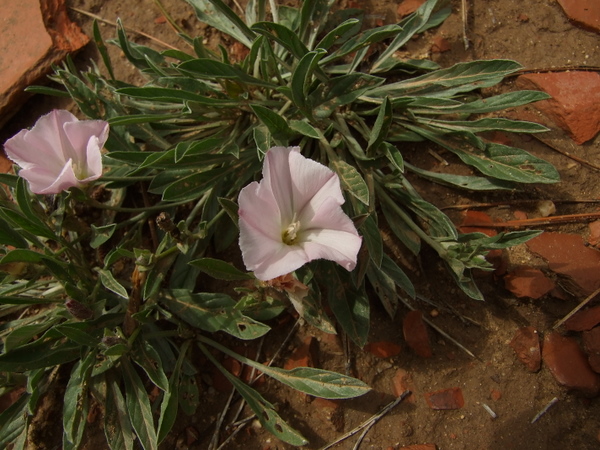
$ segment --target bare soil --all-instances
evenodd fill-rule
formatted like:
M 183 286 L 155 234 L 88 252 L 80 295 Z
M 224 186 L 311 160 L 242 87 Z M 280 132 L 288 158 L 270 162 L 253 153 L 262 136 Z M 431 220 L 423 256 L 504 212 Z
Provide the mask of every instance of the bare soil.
M 397 259 L 413 276 L 420 294 L 434 301 L 437 307 L 423 302 L 413 303 L 432 321 L 477 356 L 470 357 L 445 338 L 430 329 L 433 357 L 419 358 L 405 345 L 401 322 L 409 309 L 402 307 L 394 319 L 390 319 L 373 296 L 370 342 L 389 341 L 403 345 L 401 354 L 384 360 L 352 346 L 349 372 L 373 386 L 373 391 L 363 397 L 342 402 L 336 410 L 267 379 L 258 389 L 271 402 L 279 405 L 279 414 L 311 441 L 306 448 L 319 449 L 370 417 L 395 398 L 393 380 L 401 368 L 411 376 L 413 395 L 380 420 L 365 437 L 360 449 L 394 449 L 413 444 L 436 444 L 439 449 L 529 449 L 595 449 L 600 447 L 600 401 L 570 394 L 557 384 L 547 368 L 530 374 L 508 345 L 518 328 L 531 324 L 543 334 L 583 299 L 572 295 L 563 300 L 549 295 L 537 301 L 517 299 L 504 289 L 503 281 L 487 275 L 478 281 L 487 301 L 478 303 L 463 296 L 430 253 L 425 250 L 419 260 L 408 258 L 398 249 Z M 437 29 L 431 30 L 410 42 L 406 50 L 412 57 L 429 57 L 444 66 L 467 60 L 501 58 L 517 60 L 528 69 L 585 66 L 600 66 L 600 36 L 571 25 L 556 1 L 534 0 L 523 2 L 500 0 L 470 0 L 466 24 L 461 17 L 461 1 L 454 0 L 452 16 Z M 550 186 L 530 186 L 515 194 L 468 194 L 413 180 L 424 197 L 441 207 L 472 203 L 540 198 L 555 200 L 600 198 L 597 173 L 562 156 L 529 136 L 511 137 L 512 143 L 554 163 L 564 182 Z M 199 358 L 202 405 L 193 417 L 182 416 L 162 449 L 206 449 L 213 435 L 215 422 L 230 394 L 216 389 L 213 367 Z M 152 0 L 67 0 L 68 5 L 94 14 L 112 23 L 119 17 L 126 27 L 144 32 L 172 46 L 185 49 L 185 44 L 161 18 L 163 14 Z M 318 343 L 316 355 L 320 367 L 343 372 L 348 369 L 342 343 L 304 324 L 296 331 L 284 351 L 280 364 L 310 335 Z M 227 46 L 230 40 L 196 22 L 192 8 L 182 0 L 161 0 L 166 9 L 189 34 L 203 35 L 210 46 L 219 41 Z M 225 447 L 229 449 L 286 449 L 291 447 L 276 440 L 252 421 Z M 57 105 L 56 101 L 34 96 L 4 130 L 7 136 L 34 122 L 40 114 Z M 425 402 L 424 393 L 457 386 L 464 394 L 465 406 L 458 410 L 434 411 Z M 578 147 L 560 130 L 549 133 L 555 146 L 591 161 L 598 159 L 600 138 Z M 356 3 L 365 8 L 372 24 L 395 23 L 398 1 L 370 0 Z M 296 320 L 285 316 L 265 341 L 258 359 L 264 361 L 274 354 Z M 435 168 L 441 163 L 428 152 L 428 145 L 406 147 L 403 157 L 423 167 Z M 116 65 L 116 77 L 127 82 L 144 83 L 139 74 L 114 47 L 111 52 Z M 53 448 L 48 442 L 60 436 L 50 413 L 43 424 L 38 424 L 39 448 Z M 508 252 L 509 263 L 538 267 L 542 263 L 523 247 Z M 86 449 L 105 449 L 103 433 L 94 426 L 90 424 Z M 77 56 L 77 64 L 83 68 L 97 56 L 92 44 Z M 91 37 L 91 18 L 71 10 L 70 15 Z M 596 206 L 587 205 L 559 206 L 560 214 L 593 211 Z M 436 37 L 446 38 L 451 50 L 432 54 L 432 44 Z M 588 235 L 585 223 L 551 229 Z M 493 217 L 509 217 L 515 207 L 485 209 Z M 443 170 L 464 170 L 450 154 L 435 150 L 451 164 Z M 535 423 L 530 422 L 555 396 L 560 401 Z M 134 32 L 129 33 L 135 41 L 161 49 L 165 48 Z M 105 39 L 115 37 L 115 28 L 108 23 L 100 23 Z M 357 436 L 335 446 L 341 449 L 352 449 Z M 248 355 L 254 357 L 259 349 L 256 342 L 248 344 Z M 513 89 L 511 78 L 498 89 Z M 463 25 L 470 44 L 466 50 L 463 38 Z M 482 404 L 488 405 L 497 416 L 494 420 Z M 349 1 L 340 0 L 337 7 L 348 7 Z M 459 212 L 447 211 L 459 223 Z M 509 110 L 508 116 L 523 112 Z M 241 417 L 251 414 L 245 409 Z

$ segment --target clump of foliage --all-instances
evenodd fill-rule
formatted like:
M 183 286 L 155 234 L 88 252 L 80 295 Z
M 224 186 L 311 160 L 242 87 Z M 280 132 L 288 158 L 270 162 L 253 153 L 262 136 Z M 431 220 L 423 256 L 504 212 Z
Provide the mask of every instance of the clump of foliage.
M 474 61 L 443 68 L 428 60 L 399 59 L 394 55 L 416 34 L 438 25 L 450 14 L 450 8 L 437 0 L 431 0 L 399 23 L 364 30 L 359 10 L 330 11 L 333 0 L 305 0 L 300 8 L 275 5 L 275 1 L 250 0 L 243 20 L 220 0 L 187 0 L 204 22 L 231 36 L 249 50 L 243 61 L 231 62 L 227 49 L 207 50 L 200 37 L 182 36 L 194 50 L 161 52 L 131 42 L 120 25 L 115 42 L 148 81 L 140 87 L 115 79 L 104 41 L 95 26 L 95 39 L 106 68 L 80 72 L 70 62 L 52 75 L 66 91 L 37 87 L 36 92 L 70 96 L 87 117 L 109 121 L 111 130 L 104 157 L 105 174 L 92 186 L 51 196 L 34 195 L 19 176 L 1 175 L 0 230 L 2 280 L 0 287 L 2 393 L 23 385 L 26 393 L 0 416 L 0 443 L 24 449 L 30 424 L 41 396 L 52 387 L 58 371 L 69 371 L 63 411 L 63 449 L 76 449 L 81 443 L 92 396 L 104 407 L 104 429 L 110 449 L 131 449 L 136 438 L 144 449 L 156 449 L 172 428 L 178 413 L 193 414 L 200 402 L 190 350 L 193 345 L 222 370 L 209 348 L 217 349 L 294 388 L 322 398 L 349 398 L 369 390 L 361 381 L 325 370 L 304 368 L 288 371 L 259 364 L 232 352 L 210 337 L 220 331 L 244 340 L 255 339 L 269 332 L 266 321 L 279 315 L 288 305 L 267 285 L 218 256 L 238 239 L 236 199 L 241 189 L 259 176 L 264 155 L 271 146 L 299 145 L 304 154 L 337 172 L 347 199 L 345 207 L 364 239 L 357 267 L 351 274 L 329 262 L 312 262 L 296 272 L 299 281 L 309 288 L 308 295 L 291 299 L 305 321 L 332 334 L 338 325 L 360 347 L 367 342 L 370 306 L 365 286 L 372 285 L 390 316 L 395 315 L 399 295 L 415 296 L 415 290 L 408 276 L 385 251 L 378 225 L 384 220 L 398 240 L 415 256 L 425 244 L 434 249 L 464 292 L 475 300 L 483 298 L 470 273 L 474 268 L 490 269 L 484 255 L 491 249 L 507 247 L 529 239 L 536 233 L 525 231 L 489 237 L 479 233 L 460 234 L 445 214 L 418 194 L 404 175 L 409 171 L 428 180 L 471 190 L 513 189 L 520 183 L 552 183 L 559 179 L 553 166 L 520 149 L 485 141 L 479 133 L 495 130 L 532 133 L 545 130 L 535 123 L 476 116 L 547 98 L 544 93 L 520 90 L 482 99 L 478 92 L 520 69 L 520 64 L 508 60 Z M 435 173 L 405 163 L 401 151 L 406 142 L 428 142 L 443 146 L 478 173 L 470 177 Z M 307 441 L 276 414 L 274 407 L 253 389 L 223 370 L 269 432 L 289 443 L 300 446 Z M 237 286 L 237 296 L 211 291 L 199 281 L 204 273 Z M 152 406 L 143 380 L 146 376 L 161 392 Z M 323 312 L 327 303 L 336 320 Z

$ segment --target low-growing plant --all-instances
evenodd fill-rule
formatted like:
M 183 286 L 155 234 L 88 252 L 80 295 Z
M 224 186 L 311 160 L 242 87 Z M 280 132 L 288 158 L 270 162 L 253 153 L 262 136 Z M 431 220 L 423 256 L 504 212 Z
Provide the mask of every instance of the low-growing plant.
M 147 80 L 142 87 L 116 80 L 105 43 L 95 25 L 93 35 L 105 66 L 81 72 L 69 61 L 51 76 L 66 90 L 37 87 L 31 91 L 71 97 L 97 129 L 103 120 L 111 126 L 103 157 L 104 174 L 97 179 L 81 168 L 91 157 L 89 141 L 76 137 L 62 121 L 57 128 L 65 152 L 49 172 L 14 156 L 23 176 L 2 174 L 0 194 L 0 242 L 2 246 L 0 300 L 2 351 L 0 356 L 1 394 L 22 386 L 26 392 L 0 416 L 0 445 L 23 449 L 39 400 L 56 382 L 58 375 L 68 373 L 62 420 L 64 450 L 80 447 L 92 396 L 104 409 L 104 431 L 110 449 L 132 449 L 136 439 L 144 449 L 156 449 L 169 433 L 179 413 L 192 414 L 201 406 L 190 349 L 200 350 L 232 382 L 267 430 L 288 443 L 300 445 L 307 443 L 258 392 L 226 371 L 210 351 L 216 349 L 302 392 L 326 398 L 358 397 L 370 388 L 357 379 L 315 368 L 282 369 L 263 365 L 235 353 L 219 343 L 215 333 L 224 332 L 243 340 L 257 339 L 270 331 L 267 321 L 284 312 L 289 300 L 304 320 L 327 333 L 336 333 L 336 325 L 362 348 L 369 332 L 369 285 L 391 317 L 395 315 L 400 296 L 415 297 L 413 283 L 384 247 L 379 226 L 384 220 L 395 237 L 415 256 L 424 244 L 435 250 L 462 290 L 472 298 L 483 299 L 471 275 L 472 269 L 490 269 L 486 252 L 523 242 L 537 234 L 528 230 L 489 237 L 480 233 L 460 234 L 445 214 L 421 197 L 406 178 L 407 171 L 436 183 L 472 190 L 514 189 L 521 183 L 553 183 L 559 179 L 553 166 L 521 149 L 486 141 L 480 133 L 495 131 L 536 133 L 546 129 L 533 123 L 481 115 L 544 99 L 547 95 L 534 91 L 510 92 L 483 98 L 478 90 L 496 85 L 522 66 L 509 60 L 471 61 L 444 68 L 429 60 L 401 59 L 396 53 L 416 34 L 439 25 L 451 12 L 445 2 L 431 0 L 397 24 L 364 29 L 360 10 L 330 11 L 334 0 L 305 0 L 299 8 L 277 5 L 273 0 L 249 0 L 243 20 L 221 0 L 187 0 L 200 20 L 221 31 L 247 49 L 236 63 L 227 48 L 205 49 L 202 38 L 180 33 L 192 50 L 157 51 L 130 41 L 120 23 L 114 43 Z M 362 239 L 361 251 L 345 257 L 319 249 L 294 266 L 297 271 L 272 280 L 260 280 L 220 256 L 239 238 L 238 196 L 244 187 L 259 179 L 265 156 L 272 147 L 299 146 L 302 155 L 336 177 L 345 197 L 343 226 L 320 227 L 335 235 L 335 230 L 346 230 L 356 250 Z M 477 175 L 463 176 L 430 172 L 403 161 L 404 143 L 429 141 L 445 148 L 474 170 Z M 281 227 L 281 245 L 299 246 L 309 241 L 296 215 Z M 211 291 L 202 274 L 231 283 L 236 295 Z M 244 260 L 262 274 L 276 273 L 245 254 Z M 159 397 L 151 405 L 145 378 L 159 389 Z M 51 173 L 64 184 L 41 183 Z M 330 188 L 341 218 L 340 197 Z M 36 139 L 27 141 L 35 151 Z

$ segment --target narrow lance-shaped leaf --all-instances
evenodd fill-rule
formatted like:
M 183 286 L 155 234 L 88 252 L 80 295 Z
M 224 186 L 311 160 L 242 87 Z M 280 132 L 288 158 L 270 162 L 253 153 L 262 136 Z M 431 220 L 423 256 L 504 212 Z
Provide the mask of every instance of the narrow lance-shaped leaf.
M 153 416 L 148 395 L 141 380 L 137 374 L 134 368 L 126 358 L 122 358 L 121 362 L 123 369 L 123 375 L 125 387 L 125 402 L 129 415 L 132 426 L 144 450 L 158 450 L 158 445 L 155 427 L 154 428 Z
M 198 343 L 199 347 L 205 355 L 222 373 L 234 386 L 236 390 L 240 393 L 254 412 L 264 428 L 275 436 L 283 441 L 296 446 L 306 445 L 308 442 L 302 435 L 292 428 L 276 413 L 273 405 L 266 400 L 256 391 L 242 382 L 223 367 L 202 344 Z
M 255 278 L 251 274 L 241 271 L 225 261 L 206 257 L 191 261 L 189 264 L 200 269 L 203 272 L 216 279 L 232 281 L 233 280 L 247 280 Z
M 104 418 L 104 432 L 108 443 L 111 449 L 133 450 L 134 446 L 134 436 L 129 416 L 129 412 L 127 407 L 120 387 L 112 377 L 103 375 L 106 380 L 106 401 L 104 404 L 105 409 Z
M 355 197 L 362 203 L 368 207 L 370 199 L 368 187 L 365 181 L 356 168 L 355 168 L 346 162 L 340 159 L 331 162 L 332 169 L 338 174 L 341 183 L 344 189 L 346 190 Z
M 249 27 L 224 3 L 220 0 L 185 0 L 194 7 L 196 14 L 201 21 L 233 37 L 245 45 L 250 48 L 255 35 Z
M 201 341 L 214 347 L 243 363 L 248 365 L 281 382 L 295 389 L 307 394 L 324 398 L 335 399 L 352 398 L 362 395 L 372 389 L 360 380 L 337 373 L 325 370 L 307 367 L 300 367 L 290 370 L 266 366 L 229 350 L 228 348 L 210 339 L 201 337 Z
M 268 326 L 253 320 L 235 309 L 236 302 L 230 297 L 224 294 L 200 293 L 191 294 L 188 290 L 172 290 L 169 294 L 165 294 L 161 299 L 173 313 L 191 325 L 211 332 L 224 331 L 242 339 L 256 339 L 271 330 Z

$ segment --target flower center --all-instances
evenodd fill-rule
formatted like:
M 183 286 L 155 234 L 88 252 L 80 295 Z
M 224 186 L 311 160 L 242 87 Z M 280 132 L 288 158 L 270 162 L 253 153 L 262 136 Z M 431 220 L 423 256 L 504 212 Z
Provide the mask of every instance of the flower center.
M 282 241 L 287 245 L 295 245 L 298 240 L 298 233 L 300 229 L 300 221 L 293 221 L 282 233 Z

